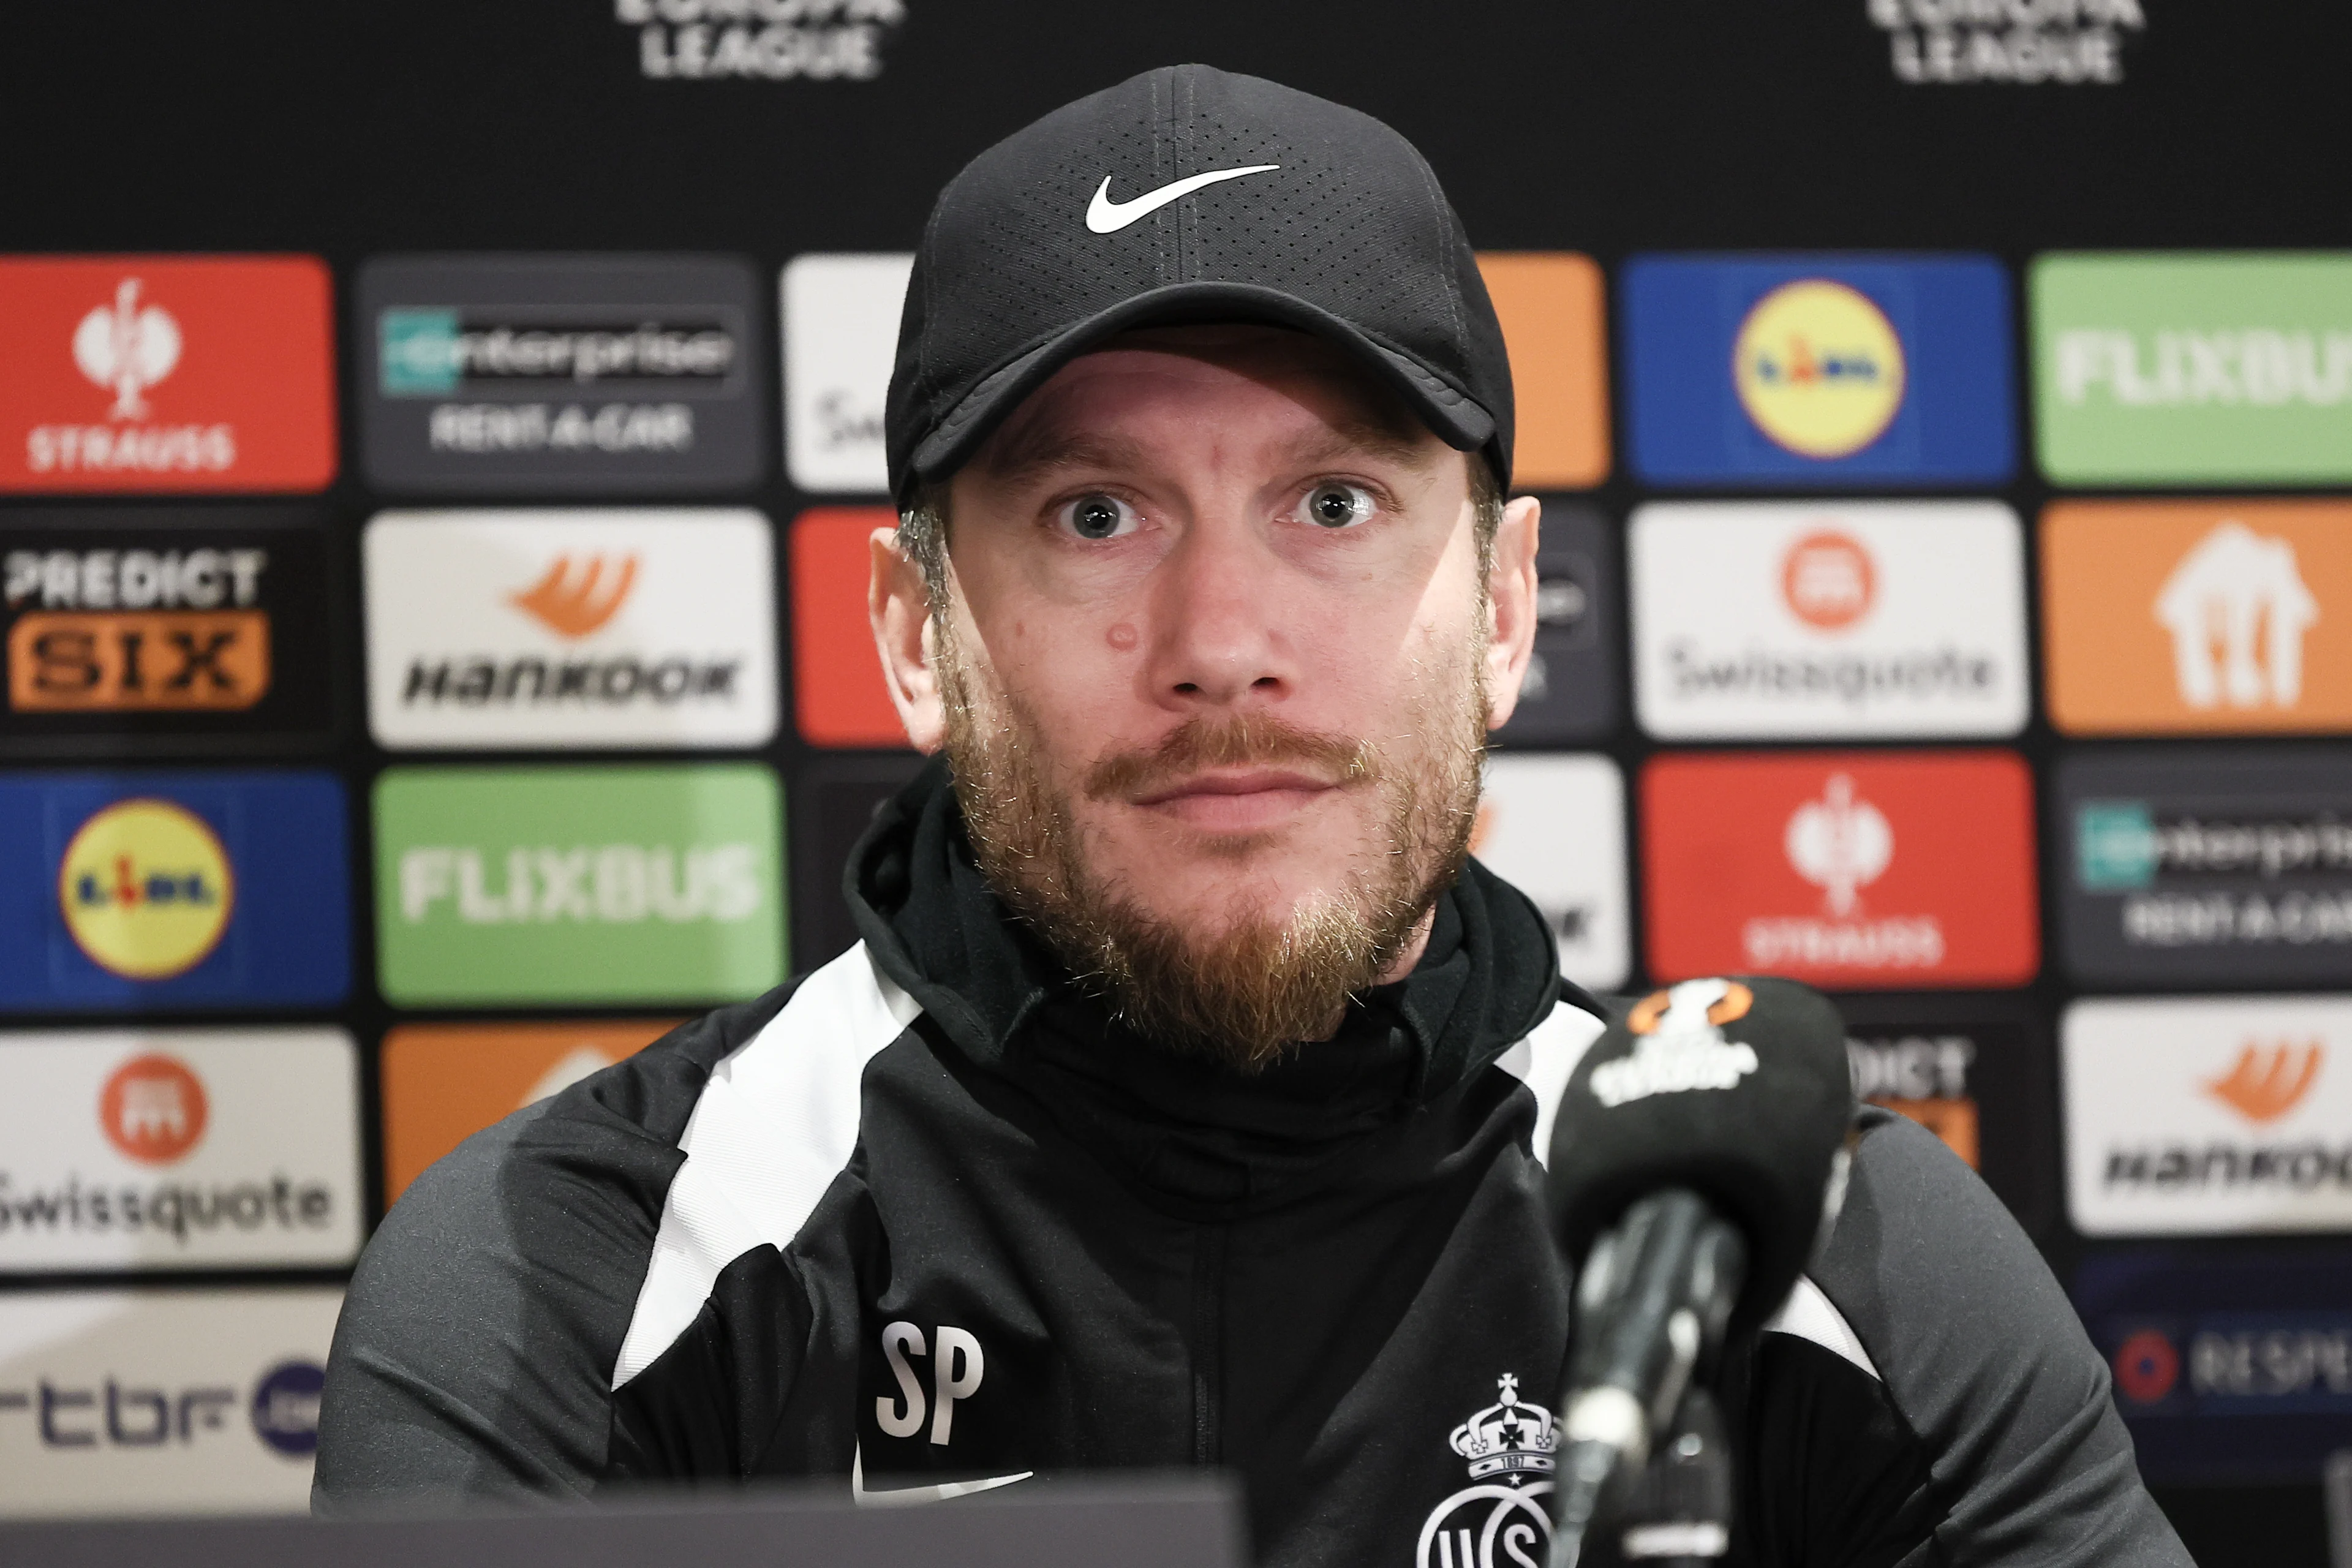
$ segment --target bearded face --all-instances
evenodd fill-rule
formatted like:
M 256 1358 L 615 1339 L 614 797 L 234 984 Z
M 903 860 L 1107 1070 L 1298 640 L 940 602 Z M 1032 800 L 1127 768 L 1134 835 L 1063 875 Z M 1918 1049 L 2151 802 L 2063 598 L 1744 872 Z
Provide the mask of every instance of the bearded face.
M 982 870 L 1007 904 L 1139 1034 L 1248 1070 L 1335 1030 L 1349 996 L 1409 972 L 1425 945 L 1433 903 L 1458 871 L 1475 815 L 1485 731 L 1507 720 L 1532 642 L 1536 504 L 1481 498 L 1472 460 L 1432 434 L 1340 351 L 1304 333 L 1261 327 L 1196 327 L 1131 332 L 1064 366 L 1010 416 L 950 483 L 942 532 L 908 529 L 920 571 L 887 532 L 875 537 L 874 621 L 894 695 L 918 747 L 950 751 L 961 809 Z

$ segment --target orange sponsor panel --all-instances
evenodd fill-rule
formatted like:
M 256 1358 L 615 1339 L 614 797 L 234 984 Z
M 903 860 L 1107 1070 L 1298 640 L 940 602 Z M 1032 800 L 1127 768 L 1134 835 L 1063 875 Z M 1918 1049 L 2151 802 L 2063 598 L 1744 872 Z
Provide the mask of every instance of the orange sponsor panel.
M 803 738 L 814 745 L 845 748 L 904 748 L 908 741 L 887 689 L 866 613 L 870 537 L 876 529 L 896 527 L 898 516 L 887 507 L 835 507 L 808 510 L 795 520 L 791 534 L 792 620 L 795 723 Z
M 2054 726 L 2069 733 L 2306 732 L 2352 730 L 2352 503 L 2250 500 L 2055 503 L 2044 514 L 2041 552 L 2048 705 Z
M 2039 964 L 2032 780 L 2022 759 L 2005 752 L 1675 754 L 1655 759 L 1643 773 L 1643 858 L 1650 969 L 1660 981 L 1738 972 L 1783 974 L 1825 987 L 1923 989 L 2024 984 Z
M 336 468 L 330 279 L 325 264 L 311 257 L 146 256 L 0 258 L 0 491 L 311 491 L 326 488 Z
M 1602 273 L 1591 258 L 1574 253 L 1490 252 L 1477 256 L 1479 268 L 1502 325 L 1512 369 L 1517 428 L 1513 482 L 1516 489 L 1591 488 L 1607 477 L 1611 460 Z
M 268 616 L 261 610 L 71 614 L 40 613 L 22 616 L 8 631 L 9 705 L 16 711 L 237 710 L 250 708 L 268 692 L 270 674 Z
M 386 1202 L 391 1204 L 423 1172 L 474 1132 L 639 1050 L 676 1026 L 676 1020 L 635 1020 L 523 1025 L 415 1025 L 394 1028 L 384 1038 L 381 1065 Z

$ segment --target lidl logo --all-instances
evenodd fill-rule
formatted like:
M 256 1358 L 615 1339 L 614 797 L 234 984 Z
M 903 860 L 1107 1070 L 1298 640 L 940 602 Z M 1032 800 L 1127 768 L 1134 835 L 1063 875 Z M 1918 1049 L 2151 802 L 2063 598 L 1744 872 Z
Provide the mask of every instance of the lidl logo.
M 760 765 L 510 769 L 394 769 L 376 785 L 378 966 L 386 996 L 404 1005 L 474 1002 L 604 1002 L 724 1000 L 757 994 L 783 978 L 785 953 L 779 791 L 773 774 Z
M 131 800 L 104 808 L 83 824 L 67 847 L 59 874 L 59 900 L 67 929 L 89 959 L 114 973 L 139 980 L 166 979 L 185 973 L 210 953 L 226 928 L 236 891 L 227 854 L 203 818 L 168 800 Z
M 1623 304 L 1633 460 L 1643 478 L 1659 483 L 1836 485 L 1898 481 L 1999 483 L 2014 467 L 2006 275 L 1990 257 L 1775 256 L 1771 257 L 1651 256 L 1633 258 L 1624 272 Z
M 395 1201 L 418 1176 L 470 1135 L 621 1060 L 670 1031 L 676 1021 L 596 1020 L 565 1023 L 413 1025 L 394 1028 L 384 1037 L 382 1070 L 386 1202 Z
M 2352 508 L 2339 502 L 2170 501 L 2056 504 L 2045 515 L 2042 565 L 2050 706 L 2061 729 L 2084 734 L 2352 730 Z
M 173 1164 L 188 1153 L 202 1138 L 207 1123 L 208 1101 L 202 1080 L 183 1060 L 163 1053 L 150 1053 L 131 1059 L 110 1074 L 101 1091 L 98 1110 L 100 1129 L 109 1142 L 121 1153 L 144 1164 Z
M 303 773 L 135 773 L 121 774 L 16 774 L 0 778 L 0 882 L 11 894 L 0 906 L 0 1007 L 40 1008 L 324 1004 L 341 999 L 348 980 L 345 845 L 341 784 L 329 774 Z
M 1735 343 L 1735 383 L 1743 409 L 1768 437 L 1801 457 L 1842 458 L 1864 449 L 1882 435 L 1904 401 L 1905 367 L 1901 341 L 1885 313 L 1867 296 L 1839 281 L 1811 279 L 1780 285 L 1757 302 L 1740 326 Z
M 216 258 L 149 256 L 111 258 L 0 258 L 0 361 L 12 368 L 0 391 L 0 490 L 110 491 L 313 490 L 324 488 L 335 470 L 329 276 L 322 263 L 307 257 Z
M 2043 470 L 2061 484 L 2331 483 L 2352 479 L 2352 255 L 2311 253 L 2273 255 L 2185 252 L 2128 255 L 2061 254 L 2038 258 L 2032 278 L 2038 446 Z
M 1734 971 L 1780 973 L 1830 986 L 1925 988 L 2022 984 L 2038 967 L 2030 779 L 2021 760 L 2001 752 L 1666 756 L 1653 761 L 1643 775 L 1643 850 L 1651 971 L 1663 979 Z
M 372 729 L 387 747 L 757 746 L 770 738 L 776 721 L 773 567 L 768 524 L 757 512 L 712 509 L 384 512 L 364 529 Z

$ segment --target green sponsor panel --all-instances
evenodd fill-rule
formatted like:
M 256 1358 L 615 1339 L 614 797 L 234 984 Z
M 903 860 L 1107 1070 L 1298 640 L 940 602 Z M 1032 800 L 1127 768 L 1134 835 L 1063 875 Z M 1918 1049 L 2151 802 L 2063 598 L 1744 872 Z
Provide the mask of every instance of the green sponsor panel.
M 2054 254 L 2036 259 L 2031 282 L 2038 453 L 2044 473 L 2061 484 L 2338 483 L 2352 480 L 2352 253 L 2260 253 Z
M 374 796 L 379 985 L 394 1004 L 716 1002 L 759 994 L 786 974 L 781 793 L 772 770 L 757 764 L 721 765 L 391 769 L 379 779 Z

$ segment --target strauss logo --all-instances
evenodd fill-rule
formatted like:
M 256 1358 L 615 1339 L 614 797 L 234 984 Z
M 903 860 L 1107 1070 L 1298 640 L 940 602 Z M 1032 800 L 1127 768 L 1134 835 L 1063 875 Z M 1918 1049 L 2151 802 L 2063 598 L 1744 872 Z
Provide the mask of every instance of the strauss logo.
M 1857 795 L 1852 777 L 1840 772 L 1827 779 L 1823 799 L 1806 803 L 1792 814 L 1785 828 L 1783 848 L 1791 866 L 1807 880 L 1823 889 L 1828 913 L 1842 918 L 1852 913 L 1859 903 L 1858 890 L 1877 879 L 1890 865 L 1895 847 L 1892 828 L 1883 811 Z
M 141 393 L 167 377 L 180 360 L 183 338 L 173 316 L 158 306 L 139 304 L 142 279 L 128 277 L 120 282 L 113 305 L 95 307 L 80 321 L 71 342 L 75 363 L 92 383 L 114 392 L 116 399 L 108 417 L 121 421 L 142 417 L 150 411 Z
M 635 555 L 621 556 L 617 569 L 607 578 L 607 561 L 598 554 L 586 557 L 575 574 L 572 556 L 560 553 L 534 585 L 509 596 L 509 601 L 562 637 L 577 640 L 600 629 L 616 615 L 634 586 L 639 563 Z
M 2265 1124 L 2284 1115 L 2304 1100 L 2315 1084 L 2324 1060 L 2324 1047 L 2315 1039 L 2298 1047 L 2284 1041 L 2266 1051 L 2251 1040 L 2243 1045 L 2229 1074 L 2204 1084 L 2207 1092 L 2253 1121 Z

